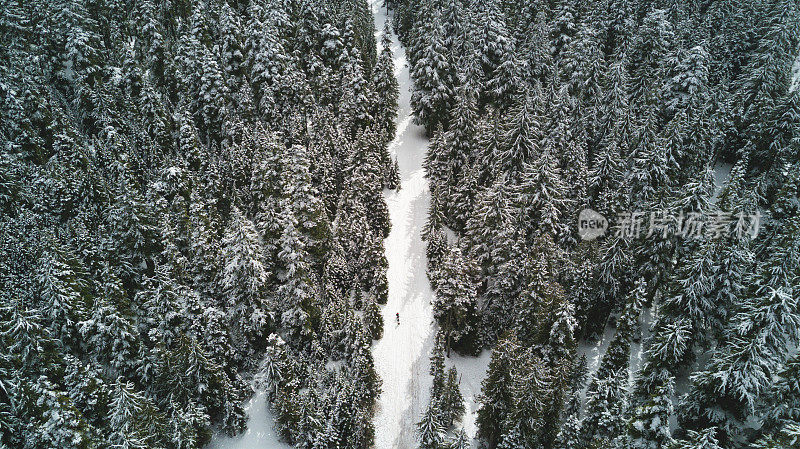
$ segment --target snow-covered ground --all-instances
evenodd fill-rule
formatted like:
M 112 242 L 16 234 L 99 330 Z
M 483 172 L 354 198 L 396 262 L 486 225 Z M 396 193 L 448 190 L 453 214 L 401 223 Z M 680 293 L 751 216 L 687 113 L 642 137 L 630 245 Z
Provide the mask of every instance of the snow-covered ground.
M 423 128 L 413 123 L 410 102 L 412 87 L 405 51 L 395 37 L 392 43 L 396 73 L 400 88 L 399 111 L 397 122 L 397 136 L 390 146 L 390 152 L 397 156 L 401 179 L 400 192 L 386 191 L 385 196 L 389 208 L 392 230 L 385 242 L 388 264 L 389 298 L 382 311 L 385 327 L 384 337 L 375 343 L 373 350 L 376 369 L 383 382 L 382 393 L 378 401 L 375 420 L 376 433 L 375 448 L 382 449 L 416 447 L 415 423 L 421 418 L 428 404 L 432 380 L 429 374 L 429 359 L 436 332 L 431 305 L 434 295 L 426 273 L 427 262 L 424 243 L 421 238 L 421 231 L 426 221 L 430 197 L 422 165 L 428 143 Z M 465 401 L 466 412 L 460 424 L 469 436 L 474 438 L 476 430 L 477 397 L 490 360 L 490 351 L 485 350 L 477 358 L 454 355 L 446 361 L 447 366 L 455 366 L 459 374 L 460 388 Z M 371 0 L 379 43 L 387 16 L 380 0 Z M 395 321 L 395 313 L 400 313 L 400 326 Z
M 264 391 L 259 389 L 245 406 L 248 417 L 247 429 L 244 434 L 231 438 L 218 433 L 214 435 L 207 449 L 290 449 L 291 446 L 281 442 L 273 428 L 274 420 L 269 410 L 269 405 Z
M 383 338 L 375 343 L 373 350 L 376 369 L 382 381 L 382 393 L 377 404 L 375 422 L 376 430 L 375 449 L 412 448 L 416 446 L 415 423 L 419 420 L 427 405 L 432 381 L 429 372 L 429 357 L 435 333 L 431 304 L 433 293 L 426 274 L 427 259 L 420 232 L 426 220 L 429 201 L 428 185 L 422 166 L 428 142 L 423 129 L 412 123 L 410 101 L 411 83 L 404 50 L 395 37 L 392 42 L 396 75 L 400 86 L 399 110 L 397 122 L 397 136 L 390 146 L 390 152 L 397 156 L 402 186 L 400 192 L 386 191 L 385 196 L 389 208 L 392 230 L 385 242 L 388 263 L 389 298 L 382 311 L 385 329 Z M 273 429 L 273 421 L 264 391 L 258 391 L 246 406 L 249 419 L 246 433 L 232 439 L 216 433 L 208 449 L 290 449 L 289 445 L 279 441 Z M 375 17 L 378 45 L 386 19 L 386 9 L 381 6 L 383 0 L 369 0 Z M 396 325 L 395 313 L 400 313 L 401 325 Z
M 385 330 L 383 338 L 374 344 L 373 353 L 376 370 L 382 381 L 382 392 L 377 403 L 375 421 L 375 449 L 416 448 L 415 423 L 420 419 L 428 404 L 432 380 L 429 374 L 429 359 L 436 331 L 431 304 L 434 294 L 426 274 L 427 260 L 420 232 L 426 221 L 430 196 L 422 165 L 428 144 L 423 128 L 413 123 L 410 99 L 412 85 L 404 49 L 394 37 L 392 44 L 396 74 L 400 87 L 399 110 L 397 121 L 397 136 L 390 146 L 390 152 L 398 159 L 402 190 L 384 192 L 393 229 L 385 242 L 388 264 L 389 298 L 382 310 Z M 279 441 L 273 429 L 273 421 L 264 392 L 259 390 L 245 407 L 249 417 L 247 433 L 230 439 L 216 433 L 209 449 L 289 449 L 288 445 Z M 461 381 L 460 385 L 466 404 L 466 413 L 461 424 L 470 436 L 475 436 L 476 399 L 490 359 L 490 351 L 483 351 L 479 357 L 463 357 L 455 355 L 446 362 L 448 366 L 456 366 Z M 379 41 L 388 15 L 380 0 L 370 0 Z M 395 313 L 400 313 L 400 325 L 396 324 Z
M 401 191 L 385 191 L 392 227 L 390 235 L 385 241 L 388 269 L 389 295 L 387 304 L 382 309 L 385 329 L 383 338 L 374 344 L 373 353 L 377 372 L 382 380 L 382 391 L 377 404 L 375 420 L 376 434 L 375 449 L 412 448 L 416 446 L 415 424 L 420 418 L 428 403 L 431 380 L 429 373 L 429 356 L 435 335 L 435 325 L 432 314 L 431 300 L 434 295 L 426 274 L 427 262 L 424 243 L 421 239 L 421 230 L 426 220 L 429 201 L 429 190 L 422 166 L 428 142 L 423 128 L 412 123 L 410 102 L 411 82 L 404 50 L 395 37 L 392 43 L 396 73 L 400 87 L 399 110 L 397 122 L 397 136 L 390 146 L 390 152 L 397 156 L 401 180 Z M 386 18 L 386 11 L 379 0 L 372 0 L 371 5 L 375 18 L 379 43 Z M 400 313 L 400 325 L 396 324 L 395 313 Z
M 728 182 L 730 177 L 731 171 L 733 167 L 730 163 L 718 161 L 713 168 L 715 188 L 712 199 L 713 204 L 714 202 L 715 204 L 722 190 Z
M 587 360 L 587 371 L 588 375 L 586 384 L 583 391 L 582 397 L 584 406 L 586 398 L 585 394 L 592 377 L 597 370 L 600 362 L 616 332 L 616 327 L 609 323 L 604 330 L 603 334 L 598 340 L 582 341 L 578 343 L 578 356 L 584 355 Z M 630 350 L 629 373 L 629 385 L 633 384 L 635 375 L 641 366 L 644 356 L 642 343 L 650 334 L 650 326 L 653 319 L 653 312 L 649 307 L 642 310 L 642 314 L 640 319 L 641 339 L 632 342 Z
M 463 428 L 468 436 L 474 438 L 477 431 L 476 420 L 478 407 L 477 398 L 481 391 L 482 380 L 486 377 L 486 374 L 491 357 L 491 350 L 483 350 L 477 357 L 463 356 L 453 354 L 446 362 L 447 367 L 455 366 L 459 375 L 459 387 L 465 402 L 465 406 L 466 412 L 459 426 Z M 476 441 L 473 441 L 473 447 L 477 447 Z

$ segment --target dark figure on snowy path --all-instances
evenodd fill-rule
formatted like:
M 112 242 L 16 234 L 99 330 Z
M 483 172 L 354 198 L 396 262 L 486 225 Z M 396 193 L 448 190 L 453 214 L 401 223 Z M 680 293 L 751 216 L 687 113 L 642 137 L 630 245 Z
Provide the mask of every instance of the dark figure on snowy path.
M 399 313 L 400 312 L 396 313 L 396 320 L 398 326 L 400 323 Z

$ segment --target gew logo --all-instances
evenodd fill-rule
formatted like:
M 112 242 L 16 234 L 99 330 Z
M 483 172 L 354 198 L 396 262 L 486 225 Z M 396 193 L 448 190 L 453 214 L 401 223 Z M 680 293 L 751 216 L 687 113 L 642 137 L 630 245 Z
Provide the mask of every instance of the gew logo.
M 587 208 L 581 211 L 578 218 L 578 233 L 581 239 L 586 241 L 590 241 L 602 236 L 605 235 L 608 228 L 608 220 L 596 211 Z

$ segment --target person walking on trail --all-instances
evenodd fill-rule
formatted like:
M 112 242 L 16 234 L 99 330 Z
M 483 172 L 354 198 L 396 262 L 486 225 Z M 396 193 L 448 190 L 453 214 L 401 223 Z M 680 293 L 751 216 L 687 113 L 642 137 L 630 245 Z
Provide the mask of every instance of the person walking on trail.
M 400 323 L 399 313 L 400 312 L 396 313 L 396 317 L 397 325 L 401 324 Z

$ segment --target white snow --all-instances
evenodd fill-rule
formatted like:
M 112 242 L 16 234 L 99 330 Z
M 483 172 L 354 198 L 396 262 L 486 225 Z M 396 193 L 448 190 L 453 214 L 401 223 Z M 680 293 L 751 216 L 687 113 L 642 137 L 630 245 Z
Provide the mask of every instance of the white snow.
M 477 431 L 476 420 L 478 407 L 477 398 L 481 391 L 481 384 L 486 375 L 491 357 L 491 351 L 487 350 L 483 350 L 477 357 L 466 357 L 455 354 L 446 362 L 447 367 L 455 366 L 459 375 L 459 387 L 465 402 L 466 411 L 460 425 L 465 431 L 468 436 L 474 439 Z M 476 443 L 473 439 L 473 447 L 477 447 Z
M 596 341 L 579 341 L 577 353 L 580 358 L 581 354 L 587 358 L 587 381 L 582 394 L 582 406 L 585 406 L 586 398 L 586 392 L 593 376 L 597 370 L 600 362 L 616 332 L 616 327 L 609 323 L 605 328 L 601 337 Z M 650 336 L 650 327 L 654 316 L 651 308 L 647 307 L 642 310 L 640 321 L 641 338 L 637 341 L 631 342 L 629 365 L 629 386 L 632 386 L 635 379 L 636 374 L 640 368 L 644 358 L 644 349 L 642 343 Z
M 375 417 L 375 449 L 412 448 L 417 446 L 415 423 L 421 418 L 428 404 L 432 380 L 429 374 L 430 355 L 436 333 L 431 304 L 434 294 L 426 274 L 427 261 L 424 243 L 421 238 L 421 231 L 426 221 L 430 196 L 422 165 L 428 143 L 423 128 L 413 123 L 410 102 L 412 87 L 405 51 L 395 37 L 392 42 L 396 75 L 400 88 L 397 134 L 389 149 L 398 160 L 401 179 L 400 192 L 386 191 L 385 195 L 393 228 L 385 243 L 388 264 L 389 299 L 382 311 L 385 326 L 384 337 L 373 345 L 373 354 L 377 371 L 383 382 Z M 474 438 L 477 430 L 475 422 L 478 405 L 476 401 L 489 364 L 491 351 L 485 350 L 477 357 L 451 356 L 446 362 L 448 367 L 455 366 L 459 374 L 460 389 L 465 401 L 466 412 L 460 424 L 469 436 Z M 381 0 L 370 0 L 377 30 L 376 37 L 379 43 L 387 18 L 385 8 L 380 6 Z M 448 230 L 450 243 L 454 242 L 455 234 Z M 395 315 L 400 312 L 400 326 L 396 324 Z
M 231 438 L 218 433 L 214 435 L 207 449 L 291 449 L 291 446 L 281 442 L 273 428 L 274 420 L 269 410 L 266 394 L 263 390 L 258 390 L 245 407 L 248 417 L 248 426 L 244 434 Z
M 378 400 L 374 422 L 376 430 L 375 449 L 411 448 L 416 446 L 415 423 L 421 418 L 429 399 L 431 380 L 429 373 L 429 356 L 435 335 L 435 324 L 432 314 L 431 300 L 434 294 L 426 274 L 427 262 L 424 243 L 421 239 L 421 230 L 426 220 L 429 201 L 429 190 L 422 166 L 428 141 L 422 128 L 412 123 L 410 103 L 411 83 L 404 50 L 395 37 L 392 43 L 400 92 L 397 136 L 390 146 L 390 152 L 397 156 L 401 180 L 401 191 L 385 191 L 392 229 L 385 243 L 388 265 L 389 298 L 382 310 L 385 328 L 384 337 L 373 345 L 373 353 L 376 370 L 382 381 L 382 392 Z M 371 0 L 377 30 L 383 30 L 387 13 L 378 0 Z M 395 313 L 400 313 L 400 325 L 396 324 Z
M 428 142 L 423 128 L 413 123 L 410 102 L 412 84 L 404 50 L 395 36 L 392 41 L 395 69 L 400 88 L 397 134 L 388 151 L 397 157 L 401 179 L 401 191 L 384 191 L 393 229 L 385 242 L 388 269 L 389 295 L 387 304 L 382 308 L 385 329 L 383 338 L 374 343 L 373 353 L 376 370 L 382 381 L 382 391 L 376 407 L 375 426 L 375 449 L 413 448 L 417 446 L 416 423 L 422 416 L 428 404 L 432 380 L 429 374 L 429 359 L 436 331 L 431 304 L 434 294 L 426 274 L 427 260 L 421 231 L 426 221 L 430 197 L 422 166 Z M 288 445 L 279 441 L 272 427 L 273 421 L 264 392 L 260 389 L 245 407 L 249 417 L 247 433 L 230 439 L 215 433 L 208 449 L 289 449 Z M 468 435 L 474 437 L 476 431 L 475 420 L 477 409 L 476 399 L 490 359 L 490 351 L 483 351 L 479 357 L 452 356 L 446 363 L 457 368 L 467 411 L 461 423 Z M 381 0 L 370 0 L 377 31 L 383 29 L 387 16 Z M 400 313 L 400 325 L 396 324 L 395 313 Z M 382 30 L 376 32 L 379 46 Z
M 715 186 L 714 192 L 712 198 L 712 202 L 716 203 L 719 196 L 726 184 L 728 183 L 733 165 L 727 162 L 718 161 L 713 168 L 713 174 Z
M 643 343 L 650 335 L 650 330 L 651 324 L 654 318 L 652 308 L 648 307 L 642 310 L 641 319 L 641 337 L 639 341 L 632 342 L 631 349 L 629 370 L 630 376 L 630 384 L 632 386 L 636 375 L 644 361 L 644 350 Z

